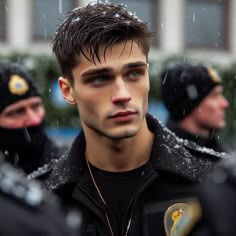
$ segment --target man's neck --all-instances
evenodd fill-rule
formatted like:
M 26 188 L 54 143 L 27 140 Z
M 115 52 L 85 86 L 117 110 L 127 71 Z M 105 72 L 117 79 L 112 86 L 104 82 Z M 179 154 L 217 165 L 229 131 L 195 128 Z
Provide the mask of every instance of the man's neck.
M 193 134 L 203 137 L 208 138 L 210 134 L 210 130 L 197 124 L 196 122 L 188 117 L 187 117 L 182 120 L 178 122 L 179 127 Z
M 145 120 L 145 124 L 141 128 L 139 132 L 133 137 L 119 140 L 114 140 L 103 137 L 93 138 L 90 137 L 86 143 L 86 157 L 91 164 L 98 168 L 106 171 L 115 172 L 129 171 L 130 170 L 135 169 L 145 164 L 149 159 L 152 147 L 153 139 L 154 135 L 148 130 L 147 125 Z

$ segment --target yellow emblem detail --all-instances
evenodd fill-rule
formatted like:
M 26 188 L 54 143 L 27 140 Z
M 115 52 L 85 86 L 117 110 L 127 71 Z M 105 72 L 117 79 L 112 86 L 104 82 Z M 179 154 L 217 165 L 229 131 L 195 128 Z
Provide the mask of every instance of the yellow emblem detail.
M 184 210 L 181 208 L 179 208 L 179 209 L 173 212 L 171 216 L 172 220 L 173 220 L 173 224 L 171 228 L 171 236 L 172 234 L 174 235 L 176 231 L 176 229 L 180 221 L 184 214 Z
M 23 78 L 18 75 L 12 75 L 10 79 L 8 84 L 9 90 L 12 94 L 21 95 L 25 94 L 28 91 L 29 87 L 27 81 Z
M 164 224 L 165 232 L 167 236 L 185 236 L 193 226 L 196 221 L 200 218 L 200 213 L 199 206 L 192 202 L 188 204 L 184 203 L 176 203 L 169 207 L 165 213 L 164 218 Z
M 207 68 L 208 72 L 208 73 L 213 82 L 217 83 L 221 83 L 221 79 L 218 73 L 217 72 L 217 71 L 210 67 Z

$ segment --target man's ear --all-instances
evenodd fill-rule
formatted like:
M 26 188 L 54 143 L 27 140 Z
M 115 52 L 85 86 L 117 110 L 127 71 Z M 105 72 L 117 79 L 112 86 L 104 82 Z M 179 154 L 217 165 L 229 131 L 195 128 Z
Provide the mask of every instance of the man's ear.
M 58 82 L 61 92 L 66 102 L 72 105 L 76 103 L 74 96 L 73 88 L 72 87 L 69 81 L 67 81 L 69 80 L 62 77 L 59 77 Z

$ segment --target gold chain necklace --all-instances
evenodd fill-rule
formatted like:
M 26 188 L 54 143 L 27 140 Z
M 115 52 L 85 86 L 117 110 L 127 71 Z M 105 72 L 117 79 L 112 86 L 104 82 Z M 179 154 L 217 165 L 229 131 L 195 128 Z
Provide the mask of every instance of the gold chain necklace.
M 85 156 L 88 169 L 94 185 L 99 195 L 99 196 L 103 203 L 107 208 L 109 208 L 100 191 L 97 185 L 91 169 L 88 159 L 87 150 L 85 150 Z M 127 236 L 130 229 L 132 218 L 132 213 L 129 219 L 125 234 L 124 236 Z M 106 219 L 109 226 L 110 231 L 112 236 L 114 236 L 114 233 L 112 229 L 111 224 L 108 217 L 107 212 L 105 212 Z M 153 144 L 154 136 L 153 132 L 152 134 L 151 132 L 150 145 L 150 151 L 151 153 L 151 148 Z M 150 156 L 150 153 L 149 154 Z
M 100 198 L 105 206 L 108 208 L 108 206 L 101 193 L 98 186 L 97 185 L 93 174 L 88 160 L 87 153 L 85 150 L 85 154 L 87 166 L 92 180 L 95 187 L 98 193 Z M 111 224 L 109 220 L 109 218 L 106 211 L 105 210 L 105 214 L 108 225 L 112 236 L 114 236 L 114 233 L 112 229 Z M 131 216 L 128 223 L 126 231 L 124 236 L 127 236 L 130 228 L 131 222 L 131 218 L 133 217 Z

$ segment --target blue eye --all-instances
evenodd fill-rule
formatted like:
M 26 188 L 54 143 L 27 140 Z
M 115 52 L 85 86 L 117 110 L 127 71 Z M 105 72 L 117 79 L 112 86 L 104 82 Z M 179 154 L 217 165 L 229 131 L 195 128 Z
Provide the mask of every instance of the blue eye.
M 103 76 L 99 76 L 97 77 L 96 77 L 92 79 L 91 80 L 92 84 L 96 86 L 102 85 L 106 83 L 107 82 L 107 78 Z
M 131 72 L 128 74 L 129 78 L 134 79 L 138 79 L 141 75 L 141 73 L 137 71 L 132 71 L 134 72 Z

